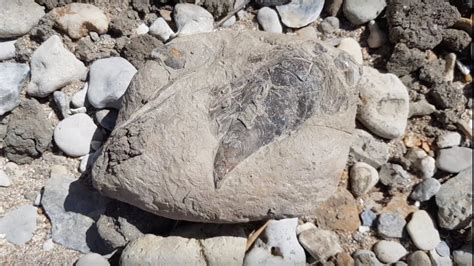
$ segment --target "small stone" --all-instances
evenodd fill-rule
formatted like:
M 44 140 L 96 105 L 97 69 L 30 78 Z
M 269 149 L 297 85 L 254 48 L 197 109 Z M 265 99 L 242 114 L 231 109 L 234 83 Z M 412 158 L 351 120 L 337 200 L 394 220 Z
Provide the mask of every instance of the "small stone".
M 435 248 L 441 241 L 438 230 L 435 228 L 432 220 L 426 211 L 420 210 L 414 213 L 410 221 L 407 225 L 407 230 L 412 240 L 416 247 L 422 250 L 428 251 Z
M 212 32 L 214 29 L 214 20 L 212 14 L 205 9 L 199 6 L 191 4 L 177 4 L 174 8 L 174 17 L 178 30 L 178 35 L 182 36 L 186 35 L 190 35 L 199 33 Z
M 410 184 L 411 180 L 410 176 L 408 173 L 401 165 L 388 163 L 388 164 L 383 165 L 379 171 L 379 175 L 381 183 L 391 188 L 403 191 L 407 189 Z
M 373 211 L 369 210 L 364 210 L 361 214 L 360 216 L 362 221 L 362 225 L 365 226 L 372 227 L 374 223 L 375 219 L 376 221 L 377 216 Z
M 331 257 L 342 251 L 337 234 L 332 231 L 316 228 L 306 230 L 299 235 L 299 241 L 300 243 L 310 255 L 318 261 L 323 262 L 327 261 Z
M 4 171 L 0 169 L 0 187 L 9 187 L 11 184 L 10 178 L 9 177 Z
M 426 156 L 426 157 L 418 161 L 418 162 L 415 166 L 421 174 L 422 174 L 423 178 L 429 178 L 433 177 L 436 171 L 436 162 L 434 158 L 429 156 Z
M 346 252 L 341 252 L 337 254 L 335 258 L 335 262 L 336 266 L 354 266 L 354 261 L 352 257 Z
M 149 32 L 149 28 L 146 24 L 142 23 L 135 29 L 135 34 L 138 35 L 143 35 L 148 33 Z
M 410 196 L 411 199 L 413 200 L 422 202 L 430 200 L 436 193 L 440 190 L 441 186 L 440 182 L 436 179 L 432 178 L 426 178 L 420 183 L 416 186 Z
M 408 256 L 407 261 L 408 265 L 419 266 L 431 266 L 431 261 L 429 256 L 424 252 L 419 250 L 420 251 L 416 251 Z
M 331 16 L 337 16 L 341 7 L 343 3 L 343 0 L 325 0 L 325 4 L 324 8 L 327 13 Z
M 284 5 L 280 5 L 276 7 L 277 10 L 281 18 L 283 24 L 291 28 L 300 28 L 305 26 L 315 21 L 319 16 L 324 6 L 324 0 L 293 0 L 289 3 Z
M 318 27 L 321 32 L 325 34 L 330 34 L 338 30 L 340 26 L 340 23 L 338 18 L 333 16 L 329 16 L 331 17 L 326 17 L 319 25 Z
M 315 224 L 310 222 L 308 222 L 297 226 L 296 230 L 296 234 L 299 235 L 304 231 L 311 229 L 317 228 Z
M 438 254 L 442 257 L 446 257 L 450 256 L 450 249 L 448 245 L 445 241 L 441 241 L 436 247 L 435 249 Z
M 236 22 L 236 16 L 234 16 L 236 15 L 232 16 L 228 19 L 222 24 L 222 27 L 227 28 L 229 28 L 233 26 Z
M 258 10 L 257 15 L 257 19 L 264 31 L 278 33 L 282 33 L 282 27 L 277 13 L 274 9 L 267 7 L 263 7 Z
M 457 57 L 455 53 L 449 53 L 449 54 L 445 56 L 446 64 L 444 74 L 444 81 L 447 82 L 453 82 L 454 78 L 454 74 L 455 70 Z
M 91 32 L 95 32 L 99 34 L 103 34 L 107 32 L 109 23 L 109 20 L 102 10 L 92 4 L 76 3 L 72 3 L 62 7 L 55 8 L 51 12 L 54 20 L 59 28 L 67 33 L 72 39 L 79 39 L 86 36 Z
M 406 224 L 405 220 L 400 214 L 396 213 L 383 213 L 379 216 L 378 221 L 377 229 L 378 233 L 378 234 L 385 238 L 401 238 L 403 234 L 404 228 Z
M 374 251 L 377 257 L 381 262 L 391 264 L 389 263 L 394 263 L 398 261 L 407 254 L 406 250 L 400 243 L 392 241 L 380 240 L 382 241 L 377 242 L 377 243 L 374 248 Z
M 27 89 L 27 94 L 37 97 L 44 97 L 76 80 L 84 80 L 87 73 L 87 69 L 82 62 L 77 59 L 71 52 L 64 47 L 60 37 L 56 35 L 53 35 L 34 52 L 31 59 L 31 82 Z
M 430 258 L 431 260 L 431 264 L 434 266 L 452 266 L 453 264 L 453 263 L 450 257 L 441 257 L 434 249 L 429 251 Z
M 97 133 L 97 127 L 94 123 L 92 119 L 86 114 L 75 114 L 61 121 L 56 127 L 54 131 L 54 138 L 55 142 L 62 151 L 68 155 L 73 157 L 77 157 L 85 155 L 89 153 L 91 149 L 91 142 Z
M 454 261 L 457 265 L 464 266 L 472 265 L 473 263 L 473 250 L 472 243 L 464 246 L 459 250 L 454 251 L 453 254 Z
M 42 246 L 42 250 L 47 252 L 53 250 L 55 245 L 52 239 L 50 238 L 48 239 L 44 242 Z
M 29 241 L 33 236 L 36 229 L 36 223 L 37 209 L 30 205 L 22 205 L 10 211 L 4 216 L 0 220 L 0 234 L 4 234 L 7 240 L 12 243 L 16 245 L 23 245 Z
M 105 109 L 99 111 L 95 113 L 95 118 L 98 124 L 99 124 L 104 128 L 109 131 L 112 131 L 115 127 L 118 114 L 119 113 L 115 110 L 109 110 Z
M 359 44 L 355 39 L 351 38 L 345 38 L 340 41 L 340 42 L 337 48 L 338 48 L 346 52 L 352 56 L 356 62 L 362 65 L 363 63 L 363 59 L 362 52 L 361 48 Z M 364 67 L 364 71 L 365 73 L 365 69 Z
M 355 266 L 368 266 L 366 265 L 375 266 L 381 266 L 383 265 L 377 258 L 374 252 L 373 252 L 369 250 L 357 250 L 353 255 Z
M 64 92 L 60 91 L 55 91 L 53 94 L 53 99 L 57 107 L 60 112 L 60 118 L 67 118 L 70 114 L 70 106 L 69 108 L 70 101 Z
M 454 29 L 445 29 L 442 34 L 443 35 L 443 39 L 441 43 L 441 45 L 448 49 L 449 50 L 455 52 L 459 52 L 468 47 L 472 40 L 469 34 L 466 32 L 462 30 Z
M 318 34 L 315 28 L 311 26 L 307 26 L 307 27 L 302 28 L 295 31 L 296 35 L 301 38 L 304 39 L 314 40 L 319 38 L 318 35 Z
M 409 118 L 413 117 L 429 115 L 436 111 L 436 107 L 428 102 L 425 98 L 421 100 L 416 102 L 410 102 L 409 107 Z
M 386 0 L 367 0 L 363 1 L 353 0 L 345 0 L 343 5 L 343 9 L 344 15 L 352 24 L 356 25 L 360 25 L 370 21 L 376 19 L 381 12 L 385 9 L 386 4 Z
M 0 63 L 0 116 L 1 116 L 17 107 L 20 103 L 20 94 L 22 90 L 24 82 L 26 81 L 29 73 L 29 68 L 27 64 L 7 63 Z M 0 47 L 1 52 L 2 47 Z
M 127 89 L 130 82 L 137 71 L 137 69 L 125 59 L 120 57 L 112 57 L 110 58 L 100 59 L 94 62 L 90 67 L 89 82 L 87 97 L 90 104 L 98 109 L 107 108 L 107 107 L 119 109 L 121 105 L 121 99 Z
M 318 226 L 321 228 L 335 231 L 352 232 L 356 231 L 360 227 L 359 210 L 355 200 L 351 193 L 345 189 L 340 188 L 328 199 L 320 204 L 318 208 L 314 213 Z
M 387 70 L 392 73 L 398 76 L 404 76 L 416 71 L 420 68 L 427 63 L 426 56 L 425 52 L 415 48 L 410 49 L 406 44 L 402 43 L 396 44 L 393 52 L 386 66 Z
M 175 35 L 174 31 L 172 30 L 164 18 L 160 17 L 150 26 L 149 31 L 149 33 L 154 36 L 158 38 L 162 41 L 165 42 Z
M 38 207 L 40 207 L 41 204 L 42 194 L 43 193 L 40 192 L 36 193 L 36 196 L 34 200 L 33 206 Z
M 6 0 L 0 0 L 0 6 L 2 7 L 0 10 L 0 18 L 2 18 L 0 22 L 0 39 L 6 38 L 10 38 L 19 36 L 23 35 L 27 33 L 35 26 L 36 26 L 45 13 L 43 7 L 39 5 L 33 0 L 24 0 L 20 1 Z
M 369 164 L 362 162 L 358 162 L 351 168 L 350 173 L 350 179 L 351 189 L 352 193 L 356 196 L 361 196 L 365 194 L 369 191 L 376 185 L 379 180 L 379 176 L 377 170 Z
M 438 108 L 442 110 L 450 108 L 458 108 L 465 105 L 466 101 L 463 90 L 464 85 L 459 82 L 450 83 L 448 82 L 444 82 L 433 87 L 430 93 L 434 103 Z
M 14 41 L 0 41 L 0 61 L 7 60 L 15 57 L 16 51 L 15 44 L 16 40 L 12 40 Z
M 472 153 L 473 153 L 472 149 L 464 147 L 460 147 L 456 146 L 457 147 L 453 147 L 439 150 L 437 158 L 437 167 L 440 169 L 449 173 L 458 173 L 472 166 Z
M 74 265 L 77 266 L 109 266 L 110 264 L 104 257 L 96 253 L 89 253 L 84 255 L 83 255 L 78 259 Z
M 360 96 L 363 103 L 358 109 L 357 119 L 372 132 L 386 139 L 393 139 L 403 136 L 407 123 L 409 108 L 409 97 L 407 89 L 401 81 L 394 74 L 385 74 L 379 73 L 376 69 L 369 67 L 363 67 L 364 73 L 360 83 Z
M 379 27 L 377 23 L 373 20 L 371 20 L 368 25 L 370 32 L 370 34 L 367 40 L 367 43 L 369 47 L 374 49 L 382 47 L 387 41 L 388 40 L 386 35 Z
M 455 146 L 459 146 L 461 143 L 462 136 L 458 132 L 454 132 L 450 131 L 452 132 L 446 132 L 445 134 L 438 136 L 436 143 L 437 147 L 441 149 Z
M 360 129 L 355 129 L 354 134 L 353 143 L 351 147 L 351 156 L 356 160 L 365 162 L 377 168 L 387 163 L 389 156 L 389 148 L 387 144 L 382 141 L 378 140 L 369 133 L 365 131 Z
M 72 96 L 71 101 L 72 106 L 76 108 L 84 107 L 87 95 L 88 87 L 88 83 L 85 83 L 83 89 L 77 92 Z

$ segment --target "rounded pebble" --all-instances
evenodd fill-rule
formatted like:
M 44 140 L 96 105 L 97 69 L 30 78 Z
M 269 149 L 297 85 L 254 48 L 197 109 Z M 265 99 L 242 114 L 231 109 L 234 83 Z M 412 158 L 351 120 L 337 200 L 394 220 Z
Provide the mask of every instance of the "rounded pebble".
M 379 179 L 379 175 L 376 169 L 370 165 L 366 163 L 362 162 L 358 162 L 350 169 L 350 177 L 351 189 L 352 193 L 356 196 L 362 196 L 368 192 L 378 183 Z
M 407 254 L 407 250 L 399 243 L 398 242 L 382 240 L 377 243 L 374 248 L 374 251 L 377 257 L 381 262 L 386 263 L 395 263 L 398 261 Z
M 433 249 L 438 246 L 441 241 L 438 230 L 434 226 L 433 222 L 431 218 L 426 211 L 422 210 L 414 212 L 410 221 L 407 225 L 407 231 L 416 247 L 422 250 L 428 251 Z
M 277 12 L 273 9 L 268 7 L 264 7 L 260 9 L 259 8 L 257 15 L 257 19 L 264 31 L 278 33 L 282 33 L 282 28 Z
M 68 155 L 73 157 L 77 157 L 85 155 L 89 153 L 91 149 L 91 142 L 95 135 L 97 130 L 97 126 L 95 125 L 93 121 L 88 115 L 80 113 L 71 116 L 61 121 L 57 126 L 54 131 L 54 141 L 62 151 Z
M 105 258 L 100 255 L 96 253 L 87 253 L 89 254 L 82 255 L 77 261 L 75 265 L 76 266 L 109 266 L 110 264 Z

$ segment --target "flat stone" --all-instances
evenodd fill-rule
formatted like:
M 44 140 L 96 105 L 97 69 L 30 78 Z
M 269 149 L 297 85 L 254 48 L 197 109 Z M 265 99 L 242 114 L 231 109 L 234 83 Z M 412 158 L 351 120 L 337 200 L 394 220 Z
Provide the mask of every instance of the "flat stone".
M 409 110 L 409 98 L 407 89 L 401 81 L 393 74 L 382 74 L 375 69 L 370 67 L 364 67 L 364 73 L 360 85 L 360 96 L 363 104 L 359 106 L 357 119 L 372 132 L 383 138 L 392 139 L 403 136 L 406 128 Z
M 267 7 L 263 7 L 258 10 L 257 15 L 257 19 L 264 31 L 278 33 L 282 33 L 282 27 L 277 13 L 274 9 Z
M 94 137 L 98 138 L 99 132 L 97 132 L 97 127 L 88 115 L 80 113 L 71 116 L 61 121 L 56 127 L 54 131 L 54 140 L 60 149 L 69 156 L 76 157 L 82 156 L 88 154 L 91 149 L 91 143 Z
M 436 143 L 437 147 L 441 149 L 455 146 L 459 146 L 461 143 L 462 135 L 457 132 L 449 131 L 451 132 L 447 132 L 444 134 L 437 137 Z
M 373 252 L 369 250 L 357 250 L 353 255 L 354 261 L 354 265 L 357 266 L 365 266 L 369 265 L 374 266 L 381 266 L 383 265 L 377 258 L 374 252 Z
M 11 243 L 17 245 L 24 245 L 32 238 L 37 226 L 36 224 L 37 210 L 36 208 L 30 205 L 22 205 L 6 213 L 0 220 L 0 234 L 4 234 L 7 240 Z
M 56 35 L 53 35 L 36 49 L 31 58 L 31 81 L 27 89 L 27 93 L 32 96 L 39 97 L 45 97 L 57 90 L 77 80 L 84 80 L 87 73 L 87 69 L 82 62 L 77 59 L 71 52 L 64 47 L 60 37 Z
M 365 162 L 374 167 L 377 168 L 387 163 L 389 156 L 389 149 L 388 145 L 384 142 L 377 139 L 369 133 L 365 131 L 360 129 L 355 129 L 353 141 L 351 148 L 351 156 L 356 160 Z
M 51 14 L 57 26 L 64 31 L 73 39 L 79 39 L 86 36 L 91 32 L 95 32 L 99 34 L 103 34 L 107 32 L 109 23 L 109 20 L 102 10 L 95 6 L 90 4 L 78 3 L 72 3 L 62 7 L 60 7 L 53 9 Z
M 360 45 L 355 39 L 351 38 L 343 38 L 337 47 L 342 50 L 346 52 L 352 56 L 356 62 L 362 65 L 363 63 L 363 58 L 362 51 Z
M 0 63 L 0 116 L 1 116 L 17 107 L 20 103 L 20 94 L 24 83 L 27 79 L 29 72 L 29 67 L 27 64 L 9 63 Z M 0 46 L 0 50 L 2 49 Z
M 377 18 L 380 13 L 385 9 L 386 5 L 386 0 L 362 0 L 364 1 L 356 0 L 345 0 L 343 5 L 343 9 L 344 15 L 352 24 L 356 25 L 360 25 L 368 22 Z
M 458 173 L 472 166 L 472 153 L 473 153 L 472 149 L 464 147 L 460 147 L 456 146 L 457 147 L 453 147 L 439 150 L 438 155 L 436 160 L 437 162 L 437 167 L 441 170 L 451 173 Z
M 284 5 L 276 6 L 276 8 L 279 14 L 283 24 L 291 28 L 300 28 L 305 26 L 315 21 L 319 16 L 324 6 L 324 0 L 293 0 L 289 3 Z
M 379 219 L 378 217 L 377 231 L 379 235 L 385 238 L 401 238 L 403 234 L 406 223 L 405 219 L 398 213 L 394 212 L 396 213 L 384 213 L 380 214 Z
M 431 261 L 429 256 L 423 251 L 422 251 L 419 250 L 414 252 L 407 257 L 407 261 L 408 265 L 421 266 L 431 266 Z
M 425 99 L 415 102 L 410 102 L 409 107 L 409 118 L 413 117 L 429 115 L 436 111 L 436 107 L 428 102 L 426 99 Z
M 420 183 L 416 186 L 410 195 L 410 198 L 413 200 L 422 202 L 430 200 L 440 189 L 441 188 L 441 184 L 437 179 L 431 178 L 426 178 Z
M 322 33 L 326 34 L 330 34 L 340 29 L 340 22 L 338 18 L 334 16 L 328 16 L 330 17 L 326 17 L 318 26 L 318 28 Z
M 307 230 L 303 231 L 299 236 L 299 242 L 310 255 L 318 261 L 323 262 L 327 261 L 331 257 L 342 251 L 342 247 L 340 245 L 339 237 L 335 232 L 318 228 L 314 228 Z
M 153 23 L 150 27 L 149 29 L 149 33 L 154 36 L 165 42 L 175 35 L 174 31 L 172 30 L 166 21 L 166 20 L 161 17 L 158 17 Z
M 11 185 L 11 181 L 9 177 L 4 171 L 0 169 L 0 187 L 9 187 Z
M 464 170 L 454 177 L 443 183 L 440 190 L 436 195 L 436 203 L 438 207 L 438 224 L 443 228 L 450 230 L 463 227 L 469 223 L 472 215 L 472 166 L 471 168 Z
M 67 176 L 52 176 L 46 183 L 41 203 L 52 224 L 52 238 L 54 242 L 75 250 L 85 253 L 92 251 L 103 251 L 103 245 L 95 227 L 94 223 L 105 210 L 108 200 L 95 191 L 86 186 L 79 181 Z
M 38 24 L 39 20 L 44 16 L 45 12 L 43 7 L 39 5 L 33 0 L 0 0 L 0 6 L 2 7 L 0 10 L 0 17 L 2 18 L 0 22 L 0 39 L 7 38 L 17 37 L 25 34 L 29 32 L 34 26 Z
M 11 58 L 15 57 L 16 51 L 15 44 L 16 40 L 11 40 L 13 41 L 0 41 L 0 61 L 5 60 L 11 59 Z
M 304 40 L 285 35 L 257 31 L 233 33 L 224 30 L 213 33 L 177 38 L 168 43 L 155 54 L 159 60 L 148 61 L 133 80 L 127 91 L 114 129 L 92 171 L 93 185 L 103 194 L 167 218 L 211 222 L 244 222 L 275 217 L 296 216 L 313 212 L 321 202 L 333 194 L 345 165 L 352 137 L 357 97 L 355 84 L 361 67 L 347 55 L 313 40 Z M 204 66 L 212 54 L 225 65 Z M 303 91 L 309 100 L 300 100 L 309 105 L 304 110 L 298 102 Z M 322 83 L 317 77 L 322 75 L 336 77 Z M 279 88 L 278 96 L 260 88 Z M 298 70 L 297 75 L 305 78 L 295 78 L 291 72 Z M 322 157 L 316 155 L 323 151 L 328 153 Z M 93 90 L 91 82 L 88 94 Z M 222 49 L 227 50 L 222 58 Z
M 410 221 L 407 225 L 407 230 L 412 240 L 416 247 L 422 250 L 428 251 L 435 248 L 441 241 L 438 230 L 435 228 L 432 220 L 426 211 L 421 210 L 414 213 Z
M 407 251 L 400 243 L 392 241 L 382 240 L 378 242 L 377 243 L 374 248 L 374 251 L 377 257 L 381 262 L 389 264 L 394 263 L 398 261 L 407 254 Z
M 293 218 L 289 219 L 285 219 L 277 221 L 273 220 L 269 223 L 264 232 L 264 236 L 266 243 L 258 239 L 253 248 L 249 251 L 245 257 L 244 264 L 246 266 L 257 265 L 283 265 L 287 264 L 298 265 L 302 265 L 306 263 L 306 258 L 304 250 L 301 246 L 297 239 L 296 233 L 296 229 L 298 222 L 298 218 Z
M 90 104 L 98 109 L 107 108 L 107 107 L 112 108 L 120 109 L 121 103 L 121 99 L 127 89 L 130 82 L 137 71 L 137 69 L 125 59 L 121 57 L 109 57 L 111 58 L 99 59 L 93 63 L 90 68 L 88 92 L 87 93 L 87 98 Z
M 77 266 L 109 266 L 110 264 L 104 257 L 99 254 L 95 253 L 90 253 L 83 255 L 78 259 L 74 265 Z
M 377 170 L 369 164 L 362 162 L 358 162 L 351 168 L 350 173 L 350 179 L 351 189 L 352 193 L 356 196 L 361 196 L 365 194 L 373 188 L 377 184 L 379 180 L 379 176 Z
M 180 36 L 190 35 L 200 33 L 212 32 L 214 29 L 214 20 L 212 14 L 205 9 L 197 5 L 191 4 L 177 4 L 174 8 L 174 17 L 176 25 L 178 30 L 177 34 Z

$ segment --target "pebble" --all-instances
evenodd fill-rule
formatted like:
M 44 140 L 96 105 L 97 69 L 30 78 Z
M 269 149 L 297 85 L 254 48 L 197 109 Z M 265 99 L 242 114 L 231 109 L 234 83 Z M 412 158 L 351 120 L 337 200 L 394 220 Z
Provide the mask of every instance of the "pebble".
M 73 107 L 78 108 L 84 107 L 87 96 L 88 87 L 88 83 L 85 83 L 83 89 L 82 89 L 74 94 L 71 99 L 71 103 Z
M 436 143 L 437 147 L 441 149 L 455 146 L 459 146 L 461 143 L 462 136 L 457 132 L 451 132 L 446 132 L 445 134 L 439 135 L 436 141 Z
M 473 250 L 472 243 L 462 247 L 460 250 L 457 250 L 453 252 L 453 258 L 456 264 L 461 266 L 465 266 L 472 265 L 473 263 Z
M 389 149 L 388 145 L 384 142 L 377 139 L 369 133 L 364 130 L 356 129 L 353 135 L 353 142 L 350 149 L 351 153 L 351 157 L 358 161 L 362 161 L 367 163 L 377 168 L 387 163 L 389 156 Z
M 11 40 L 13 41 L 5 41 L 1 42 L 0 40 L 0 61 L 5 60 L 11 59 L 11 58 L 15 57 L 16 51 L 15 44 L 16 40 Z
M 31 82 L 27 89 L 27 93 L 32 96 L 39 97 L 44 97 L 76 80 L 85 80 L 87 73 L 87 69 L 82 62 L 77 59 L 71 52 L 64 47 L 60 37 L 56 35 L 53 35 L 43 43 L 40 46 L 33 54 L 31 60 Z
M 383 165 L 379 171 L 379 175 L 381 183 L 392 188 L 404 191 L 410 184 L 411 180 L 410 176 L 408 173 L 401 165 L 388 163 L 388 164 Z
M 350 169 L 350 178 L 351 190 L 354 195 L 360 197 L 368 192 L 377 184 L 379 180 L 379 176 L 377 170 L 369 164 L 362 162 L 358 162 Z
M 436 107 L 428 102 L 425 98 L 421 100 L 416 102 L 410 102 L 409 105 L 409 118 L 413 117 L 429 115 L 436 111 Z
M 75 114 L 61 121 L 56 127 L 54 131 L 54 140 L 58 147 L 65 153 L 69 156 L 76 157 L 82 156 L 88 154 L 91 149 L 91 142 L 97 133 L 97 127 L 94 123 L 92 119 L 86 114 Z
M 451 230 L 457 228 L 466 226 L 470 222 L 472 214 L 472 166 L 442 184 L 441 188 L 436 195 L 436 203 L 438 207 L 438 223 L 440 227 Z
M 274 220 L 270 221 L 264 232 L 264 236 L 266 239 L 266 243 L 257 245 L 256 244 L 247 254 L 244 261 L 244 265 L 248 266 L 255 265 L 283 265 L 287 264 L 296 265 L 304 265 L 306 262 L 306 256 L 303 248 L 298 241 L 296 233 L 296 229 L 298 222 L 298 218 L 289 218 L 291 219 Z M 272 250 L 278 252 L 279 256 L 275 256 L 272 254 Z
M 338 253 L 343 251 L 338 236 L 335 232 L 318 228 L 315 228 L 303 231 L 299 236 L 299 242 L 304 248 L 312 257 L 318 261 L 323 262 L 327 261 L 330 257 L 334 256 Z
M 361 214 L 360 216 L 362 221 L 362 225 L 365 226 L 372 227 L 374 223 L 375 219 L 376 221 L 377 216 L 373 211 L 369 210 L 364 210 Z
M 107 108 L 112 108 L 119 109 L 121 106 L 121 99 L 128 87 L 133 77 L 137 71 L 137 69 L 125 59 L 121 57 L 112 57 L 110 58 L 100 59 L 94 62 L 90 67 L 89 82 L 87 94 L 87 99 L 91 105 L 98 109 Z
M 107 32 L 109 24 L 109 20 L 102 10 L 92 4 L 76 3 L 72 3 L 62 7 L 54 8 L 51 13 L 56 24 L 60 29 L 64 31 L 73 39 L 79 39 L 86 36 L 91 32 L 95 32 L 99 34 L 103 34 Z
M 282 33 L 282 28 L 277 12 L 273 9 L 269 7 L 263 7 L 258 10 L 257 15 L 257 19 L 264 31 L 276 33 Z
M 392 74 L 383 74 L 373 68 L 364 66 L 362 79 L 360 83 L 360 97 L 364 102 L 359 106 L 357 119 L 372 132 L 383 138 L 390 139 L 394 139 L 403 136 L 406 129 L 409 110 L 409 97 L 407 89 L 398 77 Z
M 377 231 L 379 235 L 385 238 L 401 238 L 403 234 L 404 228 L 406 224 L 405 220 L 400 214 L 395 212 L 396 213 L 383 213 L 379 216 L 378 220 Z
M 36 228 L 37 209 L 30 205 L 22 205 L 10 211 L 4 216 L 0 220 L 0 234 L 4 234 L 7 240 L 11 243 L 17 245 L 23 245 L 31 239 Z
M 373 20 L 371 20 L 368 25 L 370 33 L 369 38 L 368 36 L 367 42 L 368 46 L 373 49 L 382 47 L 387 41 L 387 37 L 385 33 L 381 30 L 377 23 Z
M 36 198 L 35 196 L 33 204 L 35 207 L 39 207 L 41 204 L 42 194 L 43 193 L 40 192 L 36 193 Z
M 330 34 L 338 30 L 340 26 L 340 23 L 338 18 L 333 16 L 328 16 L 330 17 L 326 17 L 319 25 L 318 28 L 322 33 L 326 34 Z
M 446 242 L 445 241 L 441 241 L 435 248 L 436 252 L 442 257 L 446 257 L 450 256 L 450 248 Z
M 363 63 L 363 57 L 361 48 L 359 44 L 355 39 L 351 38 L 343 38 L 337 47 L 338 48 L 350 54 L 357 63 L 362 65 Z
M 149 29 L 149 33 L 154 36 L 158 38 L 162 41 L 165 42 L 175 35 L 174 31 L 172 30 L 164 18 L 160 17 L 153 22 Z
M 453 147 L 439 150 L 437 160 L 437 167 L 440 169 L 449 173 L 458 173 L 472 166 L 472 149 L 464 147 L 460 147 L 456 146 L 457 147 Z
M 29 71 L 29 67 L 27 64 L 9 63 L 0 63 L 0 116 L 1 116 L 17 107 L 20 103 L 20 95 L 24 84 L 28 77 Z
M 310 26 L 309 26 L 302 28 L 295 31 L 296 35 L 301 38 L 310 40 L 319 39 L 318 34 L 315 28 Z
M 104 128 L 109 131 L 112 131 L 115 127 L 118 114 L 118 111 L 112 109 L 112 110 L 105 109 L 99 111 L 95 113 L 95 118 L 98 124 L 99 124 Z
M 439 191 L 441 187 L 441 183 L 436 179 L 432 178 L 427 178 L 417 185 L 416 186 L 410 196 L 411 199 L 417 201 L 424 202 L 429 200 Z
M 352 24 L 356 25 L 360 25 L 370 21 L 376 19 L 379 15 L 386 7 L 386 0 L 366 0 L 362 1 L 358 0 L 345 0 L 343 5 L 343 9 L 344 15 Z
M 52 239 L 50 238 L 48 239 L 44 242 L 42 246 L 42 250 L 47 252 L 53 250 L 55 245 Z
M 109 266 L 110 264 L 104 257 L 96 253 L 89 253 L 83 255 L 76 261 L 75 266 Z
M 381 262 L 391 264 L 391 263 L 395 263 L 398 261 L 407 254 L 407 251 L 400 243 L 392 241 L 380 240 L 382 241 L 377 242 L 377 243 L 374 248 L 374 251 L 377 257 Z
M 291 0 L 291 2 L 285 5 L 275 6 L 280 16 L 282 23 L 288 27 L 293 28 L 300 28 L 310 24 L 315 21 L 320 15 L 324 6 L 324 0 Z
M 25 34 L 29 32 L 33 27 L 37 25 L 41 18 L 45 15 L 44 8 L 33 1 L 35 0 L 23 0 L 19 1 L 7 0 L 0 0 L 0 19 L 1 17 L 0 26 L 0 39 L 17 37 Z
M 148 33 L 149 32 L 149 28 L 146 24 L 142 23 L 135 29 L 135 34 L 139 35 L 143 35 Z
M 296 234 L 299 235 L 304 231 L 315 228 L 317 228 L 315 224 L 310 222 L 307 222 L 303 224 L 297 226 L 296 230 Z
M 0 169 L 0 187 L 7 187 L 11 186 L 12 182 L 11 184 L 10 177 L 8 177 L 7 173 L 4 173 L 6 172 Z
M 419 266 L 431 266 L 431 261 L 429 256 L 423 251 L 422 251 L 419 250 L 414 252 L 407 257 L 407 261 L 408 265 Z
M 212 32 L 214 29 L 214 20 L 212 14 L 205 9 L 197 5 L 191 4 L 177 4 L 174 8 L 174 17 L 175 21 L 178 31 L 178 35 L 182 36 L 186 35 L 190 35 L 199 33 Z
M 431 260 L 431 264 L 434 266 L 452 266 L 453 264 L 453 263 L 450 257 L 441 257 L 434 249 L 429 251 L 430 258 Z
M 368 266 L 366 265 L 375 266 L 381 266 L 383 265 L 377 258 L 374 252 L 373 252 L 369 250 L 357 250 L 353 255 L 354 261 L 354 265 L 357 266 Z
M 53 99 L 57 107 L 60 112 L 62 118 L 67 118 L 70 114 L 70 101 L 64 92 L 60 91 L 55 91 L 53 94 Z
M 441 241 L 439 233 L 436 229 L 431 218 L 427 212 L 423 210 L 414 212 L 411 219 L 407 225 L 407 231 L 416 247 L 422 250 L 428 251 L 436 248 Z

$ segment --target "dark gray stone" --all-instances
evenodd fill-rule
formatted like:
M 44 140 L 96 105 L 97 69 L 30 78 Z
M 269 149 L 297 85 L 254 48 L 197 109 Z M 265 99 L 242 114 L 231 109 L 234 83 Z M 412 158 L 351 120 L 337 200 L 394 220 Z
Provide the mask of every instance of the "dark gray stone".
M 410 196 L 411 199 L 413 200 L 422 202 L 427 201 L 433 197 L 438 192 L 441 187 L 441 186 L 440 182 L 436 179 L 432 178 L 426 178 L 420 183 L 416 186 Z
M 395 212 L 396 213 L 382 213 L 378 218 L 377 231 L 379 235 L 385 238 L 401 238 L 403 234 L 406 223 L 405 219 L 400 214 Z
M 427 62 L 426 58 L 426 54 L 422 51 L 416 48 L 409 48 L 406 44 L 402 43 L 398 43 L 395 47 L 393 52 L 386 66 L 387 70 L 392 73 L 398 76 L 404 76 L 416 71 L 421 67 Z
M 381 266 L 383 265 L 377 258 L 374 252 L 373 252 L 369 250 L 357 250 L 353 255 L 355 266 Z
M 442 59 L 437 59 L 424 64 L 420 70 L 419 75 L 419 79 L 431 85 L 440 84 L 445 81 L 444 80 L 446 65 L 446 61 Z
M 444 82 L 433 87 L 430 94 L 434 103 L 438 109 L 445 109 L 450 108 L 454 109 L 462 107 L 467 103 L 467 99 L 464 95 L 463 89 L 461 84 L 457 83 L 452 83 Z
M 383 165 L 379 171 L 379 175 L 381 183 L 389 187 L 394 190 L 406 191 L 411 183 L 411 178 L 409 174 L 401 165 L 388 163 L 388 164 Z
M 369 210 L 364 210 L 360 215 L 362 221 L 362 225 L 372 227 L 374 223 L 375 219 L 376 221 L 377 216 L 373 211 Z
M 468 47 L 472 40 L 469 34 L 466 32 L 462 30 L 452 29 L 447 29 L 443 31 L 443 35 L 442 46 L 454 52 L 459 52 Z

